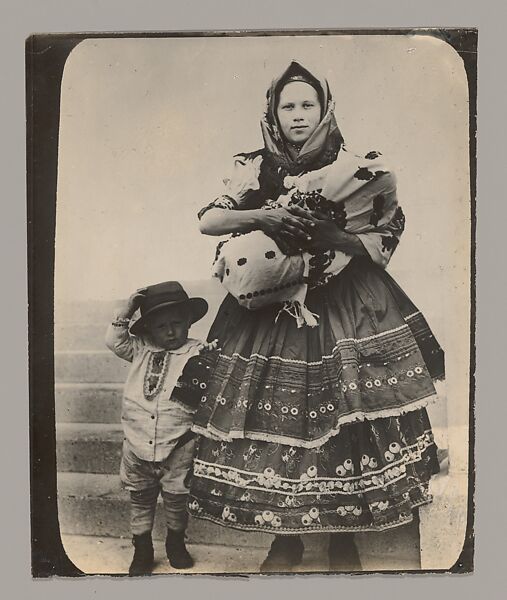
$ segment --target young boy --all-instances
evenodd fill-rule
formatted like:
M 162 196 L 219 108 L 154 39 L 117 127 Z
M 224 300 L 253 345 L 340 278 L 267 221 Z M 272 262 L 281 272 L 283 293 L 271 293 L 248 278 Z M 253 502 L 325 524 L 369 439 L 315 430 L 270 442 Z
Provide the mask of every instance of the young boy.
M 203 298 L 190 298 L 179 283 L 173 281 L 162 283 L 138 290 L 119 309 L 106 333 L 106 346 L 118 356 L 132 363 L 124 390 L 122 409 L 122 421 L 125 435 L 120 472 L 122 483 L 130 493 L 132 542 L 135 548 L 134 556 L 129 569 L 129 576 L 149 574 L 153 567 L 154 555 L 151 535 L 158 496 L 161 491 L 167 527 L 166 551 L 170 564 L 177 569 L 190 568 L 194 563 L 186 548 L 184 539 L 188 518 L 186 508 L 188 492 L 185 481 L 193 460 L 195 440 L 190 432 L 193 414 L 206 386 L 206 366 L 199 357 L 200 350 L 215 348 L 213 343 L 208 345 L 187 336 L 190 326 L 206 314 L 209 305 Z M 130 326 L 131 317 L 139 307 L 142 316 Z

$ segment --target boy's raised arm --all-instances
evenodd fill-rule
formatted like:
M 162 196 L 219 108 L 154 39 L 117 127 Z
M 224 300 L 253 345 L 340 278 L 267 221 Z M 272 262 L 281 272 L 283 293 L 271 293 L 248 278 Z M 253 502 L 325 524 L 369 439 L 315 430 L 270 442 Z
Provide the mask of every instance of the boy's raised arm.
M 112 321 L 107 328 L 105 342 L 107 347 L 119 357 L 130 362 L 133 360 L 135 345 L 134 338 L 130 334 L 128 329 L 131 318 L 137 309 L 143 297 L 144 290 L 138 290 L 119 306 L 115 312 Z

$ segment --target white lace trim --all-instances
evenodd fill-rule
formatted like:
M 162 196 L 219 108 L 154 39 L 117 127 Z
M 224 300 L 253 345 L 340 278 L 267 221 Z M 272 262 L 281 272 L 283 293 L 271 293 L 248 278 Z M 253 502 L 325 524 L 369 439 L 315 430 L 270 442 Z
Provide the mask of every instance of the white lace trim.
M 421 312 L 419 311 L 415 311 L 417 312 L 412 313 L 409 315 L 404 317 L 405 320 L 408 320 L 416 317 L 417 316 L 421 315 Z
M 248 439 L 306 448 L 313 448 L 320 447 L 332 437 L 338 434 L 342 425 L 357 422 L 367 421 L 383 418 L 400 416 L 427 406 L 439 399 L 439 394 L 432 394 L 432 395 L 418 400 L 402 407 L 383 409 L 366 414 L 362 411 L 358 411 L 342 417 L 334 428 L 324 435 L 317 439 L 308 441 L 290 437 L 257 432 L 246 432 L 239 430 L 234 430 L 226 434 L 213 426 L 209 424 L 205 427 L 193 424 L 192 430 L 197 433 L 213 440 L 230 442 L 236 439 Z

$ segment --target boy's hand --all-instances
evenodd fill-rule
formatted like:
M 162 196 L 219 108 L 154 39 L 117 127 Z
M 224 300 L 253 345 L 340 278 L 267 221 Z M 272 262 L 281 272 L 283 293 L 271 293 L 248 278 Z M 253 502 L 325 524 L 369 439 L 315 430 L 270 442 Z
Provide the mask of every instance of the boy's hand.
M 130 296 L 123 306 L 121 307 L 119 317 L 122 318 L 131 318 L 132 316 L 140 306 L 145 296 L 146 290 L 148 288 L 140 288 Z

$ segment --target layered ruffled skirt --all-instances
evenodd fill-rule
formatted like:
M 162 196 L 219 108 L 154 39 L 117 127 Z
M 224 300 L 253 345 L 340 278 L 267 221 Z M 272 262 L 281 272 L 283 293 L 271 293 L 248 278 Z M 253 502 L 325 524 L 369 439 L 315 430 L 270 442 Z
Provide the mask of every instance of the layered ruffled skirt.
M 308 291 L 306 306 L 319 316 L 319 327 L 298 329 L 294 318 L 276 306 L 250 312 L 229 295 L 223 302 L 208 337 L 220 340 L 220 355 L 207 358 L 211 377 L 200 385 L 202 394 L 193 429 L 201 434 L 191 480 L 189 508 L 191 515 L 235 528 L 285 534 L 330 531 L 382 530 L 412 521 L 413 509 L 432 500 L 428 493 L 429 478 L 438 471 L 436 449 L 425 406 L 437 397 L 433 381 L 444 376 L 443 353 L 420 312 L 386 272 L 367 259 L 354 259 L 345 270 L 325 285 Z

